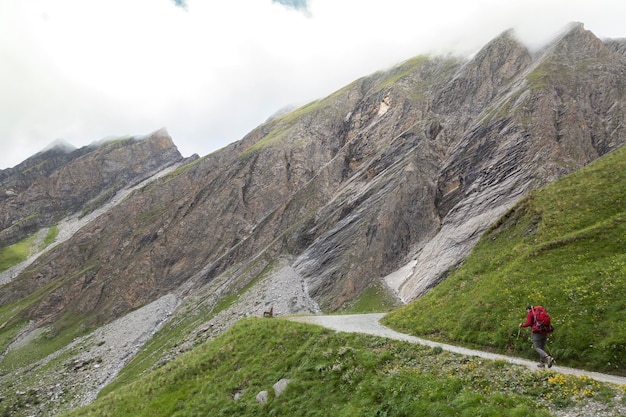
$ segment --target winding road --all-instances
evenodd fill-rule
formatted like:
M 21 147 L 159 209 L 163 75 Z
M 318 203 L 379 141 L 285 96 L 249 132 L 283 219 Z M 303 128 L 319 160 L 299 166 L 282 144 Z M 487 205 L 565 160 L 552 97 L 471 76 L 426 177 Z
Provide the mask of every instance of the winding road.
M 372 314 L 338 315 L 316 315 L 287 317 L 292 321 L 315 324 L 340 332 L 362 333 L 415 343 L 432 347 L 439 347 L 444 350 L 460 354 L 479 357 L 494 360 L 500 360 L 515 364 L 526 366 L 533 370 L 538 370 L 536 361 L 532 361 L 520 358 L 465 348 L 447 344 L 436 342 L 397 332 L 381 324 L 380 320 L 386 313 L 374 313 Z M 560 366 L 553 366 L 550 370 L 558 373 L 589 377 L 597 381 L 620 385 L 626 385 L 626 378 L 622 377 Z

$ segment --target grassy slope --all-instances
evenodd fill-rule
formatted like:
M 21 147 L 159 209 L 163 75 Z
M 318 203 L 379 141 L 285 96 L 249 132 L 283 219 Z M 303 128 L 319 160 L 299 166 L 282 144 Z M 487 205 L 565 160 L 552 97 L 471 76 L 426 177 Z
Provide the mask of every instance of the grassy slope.
M 54 226 L 48 229 L 42 241 L 37 241 L 37 235 L 34 234 L 14 244 L 0 248 L 0 272 L 4 271 L 28 259 L 31 253 L 39 251 L 53 243 L 58 234 L 58 228 Z
M 72 411 L 67 416 L 132 416 L 257 415 L 342 416 L 395 415 L 488 416 L 545 415 L 556 409 L 579 405 L 590 399 L 603 402 L 623 395 L 624 387 L 610 387 L 590 380 L 546 372 L 535 373 L 517 366 L 454 355 L 438 350 L 370 336 L 333 332 L 314 326 L 280 320 L 246 319 L 218 338 L 204 344 L 143 377 L 111 391 L 87 407 Z M 526 304 L 545 304 L 553 314 L 556 331 L 549 347 L 560 363 L 624 374 L 626 262 L 625 258 L 626 148 L 611 154 L 583 170 L 527 197 L 488 230 L 469 258 L 439 286 L 415 302 L 388 315 L 388 323 L 404 331 L 534 358 L 526 334 L 517 337 L 518 324 L 524 317 Z M 291 379 L 287 389 L 279 398 L 273 394 L 272 385 L 282 378 Z M 267 404 L 259 404 L 254 397 L 263 389 L 270 392 Z
M 528 343 L 528 328 L 518 337 L 518 324 L 524 320 L 526 304 L 544 305 L 552 315 L 555 328 L 549 347 L 559 364 L 626 375 L 626 148 L 622 148 L 593 163 L 584 169 L 530 195 L 517 205 L 486 232 L 470 257 L 441 284 L 421 298 L 386 317 L 385 323 L 404 332 L 467 345 L 490 348 L 504 353 L 519 352 L 532 359 L 537 356 Z
M 274 319 L 249 318 L 241 321 L 223 335 L 198 347 L 137 381 L 110 393 L 87 406 L 70 412 L 66 416 L 234 416 L 329 416 L 425 415 L 434 416 L 548 416 L 547 407 L 564 407 L 591 398 L 606 401 L 617 393 L 614 389 L 585 378 L 567 377 L 546 372 L 534 373 L 517 366 L 454 355 L 437 349 L 365 335 L 337 333 L 315 326 Z M 285 392 L 278 398 L 271 387 L 283 377 L 290 380 Z M 256 395 L 263 390 L 269 391 L 269 401 L 262 405 L 256 401 Z M 235 393 L 241 393 L 241 398 L 234 400 Z

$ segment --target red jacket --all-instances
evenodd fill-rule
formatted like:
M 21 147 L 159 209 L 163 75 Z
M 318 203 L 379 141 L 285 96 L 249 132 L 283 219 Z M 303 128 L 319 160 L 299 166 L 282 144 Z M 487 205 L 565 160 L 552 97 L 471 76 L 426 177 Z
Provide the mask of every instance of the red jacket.
M 525 323 L 520 324 L 520 327 L 531 327 L 531 329 L 532 333 L 543 334 L 548 334 L 552 332 L 550 331 L 552 330 L 548 331 L 543 330 L 540 326 L 535 326 L 535 322 L 537 317 L 537 313 L 533 308 L 528 312 Z M 552 326 L 548 327 L 552 328 Z
M 529 311 L 526 318 L 526 322 L 522 324 L 521 323 L 521 327 L 530 327 L 533 325 L 535 317 L 533 310 L 529 310 Z

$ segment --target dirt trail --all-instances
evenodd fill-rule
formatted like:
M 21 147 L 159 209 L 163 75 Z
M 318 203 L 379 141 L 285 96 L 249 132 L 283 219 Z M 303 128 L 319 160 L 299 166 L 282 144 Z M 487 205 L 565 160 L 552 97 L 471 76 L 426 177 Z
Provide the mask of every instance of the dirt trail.
M 289 320 L 319 325 L 336 331 L 368 334 L 416 343 L 433 347 L 438 347 L 451 352 L 494 360 L 501 360 L 511 363 L 526 366 L 533 370 L 538 370 L 536 361 L 529 360 L 460 347 L 456 346 L 427 340 L 397 332 L 380 324 L 379 320 L 386 314 L 383 313 L 376 313 L 372 314 L 340 315 L 317 315 L 288 317 Z M 626 385 L 626 378 L 622 377 L 559 366 L 553 366 L 550 370 L 555 372 L 579 376 L 586 376 L 598 381 L 620 385 Z

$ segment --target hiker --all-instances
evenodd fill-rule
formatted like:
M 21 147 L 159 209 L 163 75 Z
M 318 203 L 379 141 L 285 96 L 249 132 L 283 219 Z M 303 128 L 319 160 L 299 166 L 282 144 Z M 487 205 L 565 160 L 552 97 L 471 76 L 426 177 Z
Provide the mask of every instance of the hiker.
M 519 327 L 531 327 L 533 345 L 540 357 L 540 362 L 537 366 L 541 368 L 546 367 L 551 368 L 553 364 L 554 360 L 551 356 L 546 353 L 545 349 L 545 345 L 548 337 L 551 332 L 552 327 L 549 322 L 549 317 L 548 320 L 547 327 L 543 327 L 541 322 L 537 318 L 539 313 L 539 309 L 546 311 L 541 306 L 534 307 L 529 305 L 526 309 L 527 311 L 526 321 L 524 323 L 520 323 Z

